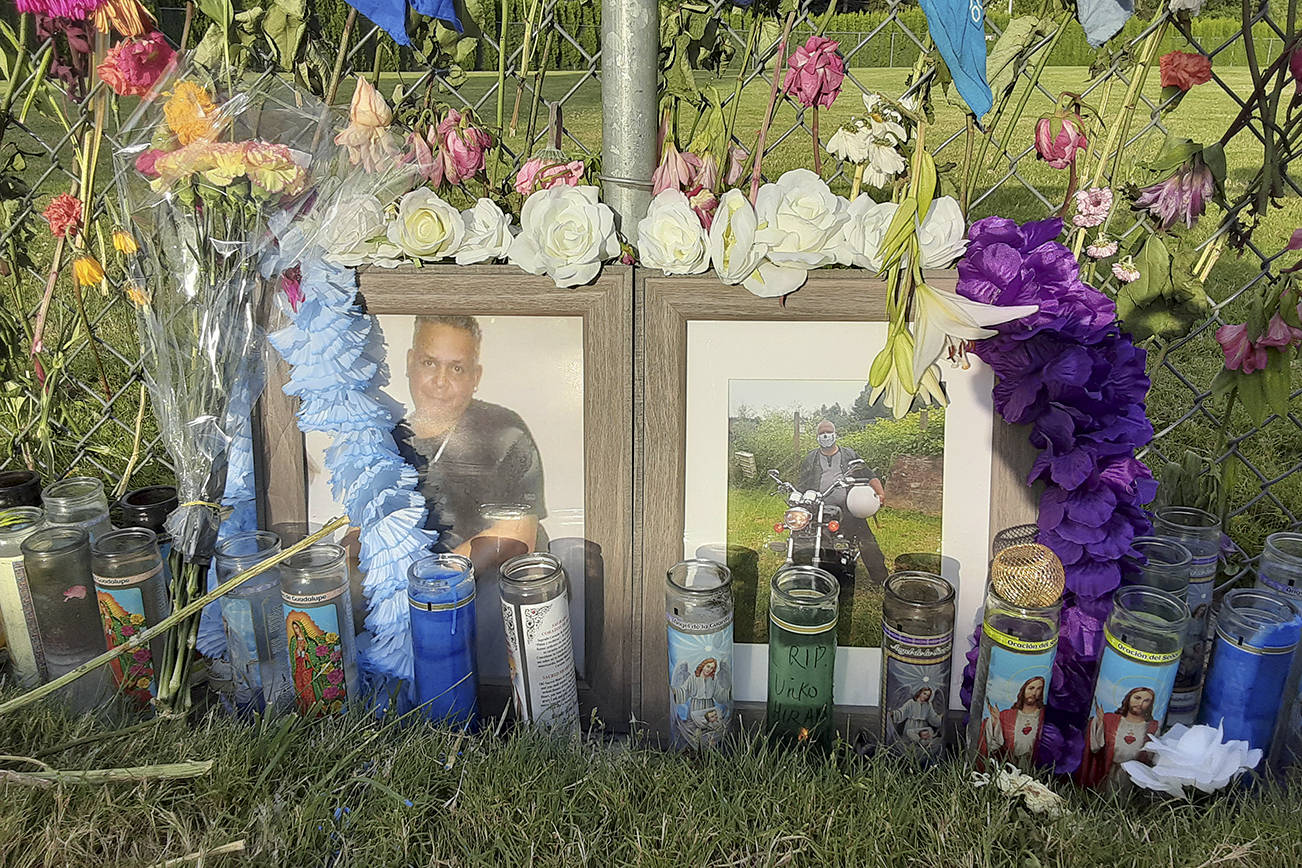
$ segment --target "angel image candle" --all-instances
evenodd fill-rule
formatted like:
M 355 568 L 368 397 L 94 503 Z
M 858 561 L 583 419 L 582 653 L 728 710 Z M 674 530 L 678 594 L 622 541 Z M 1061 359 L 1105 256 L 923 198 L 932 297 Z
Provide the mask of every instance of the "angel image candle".
M 318 543 L 297 553 L 281 563 L 281 589 L 286 630 L 288 659 L 296 704 L 300 714 L 318 716 L 340 712 L 359 685 L 356 664 L 356 644 L 345 551 L 341 546 L 330 543 Z
M 733 603 L 730 571 L 723 564 L 707 560 L 693 559 L 680 562 L 669 569 L 666 580 L 666 609 L 670 689 L 669 726 L 671 746 L 678 749 L 717 746 L 727 733 L 732 719 Z
M 1154 516 L 1154 535 L 1183 545 L 1191 554 L 1190 576 L 1186 599 L 1191 614 L 1185 643 L 1167 718 L 1168 726 L 1177 723 L 1192 724 L 1197 715 L 1211 642 L 1213 594 L 1219 561 L 1221 528 L 1219 518 L 1206 511 L 1192 507 L 1168 506 L 1158 509 Z
M 811 566 L 789 564 L 779 569 L 770 582 L 768 685 L 766 709 L 766 727 L 771 734 L 783 740 L 808 741 L 830 748 L 834 738 L 833 695 L 839 584 L 829 572 Z
M 886 581 L 882 606 L 881 744 L 905 751 L 929 761 L 942 756 L 945 742 L 944 719 L 948 706 L 955 613 L 955 591 L 943 577 L 930 572 L 909 571 L 893 573 Z
M 515 707 L 519 718 L 532 725 L 560 734 L 578 734 L 580 729 L 578 698 L 567 593 L 568 581 L 559 561 L 549 553 L 529 553 L 512 558 L 501 565 L 500 573 L 500 594 L 508 661 Z
M 414 662 L 415 701 L 425 718 L 453 725 L 474 727 L 478 722 L 476 651 L 476 578 L 470 559 L 462 555 L 444 553 L 422 558 L 411 565 L 408 571 L 408 594 Z

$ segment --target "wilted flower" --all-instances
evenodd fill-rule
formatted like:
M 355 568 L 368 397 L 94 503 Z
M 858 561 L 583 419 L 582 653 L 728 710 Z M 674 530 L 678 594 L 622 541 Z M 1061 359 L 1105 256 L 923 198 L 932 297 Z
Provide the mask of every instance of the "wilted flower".
M 1175 87 L 1185 93 L 1194 86 L 1206 83 L 1211 80 L 1211 60 L 1199 53 L 1174 50 L 1160 57 L 1160 77 L 1162 87 Z
M 728 167 L 724 177 L 724 183 L 730 186 L 737 183 L 744 174 L 749 155 L 746 149 L 736 144 L 731 144 L 728 150 Z
M 1076 227 L 1093 227 L 1101 225 L 1106 220 L 1113 203 L 1113 193 L 1109 187 L 1080 189 L 1074 193 L 1077 209 L 1072 221 Z
M 712 188 L 706 186 L 698 185 L 687 192 L 688 203 L 697 216 L 703 228 L 708 231 L 712 223 L 713 216 L 718 206 L 719 201 Z
M 541 155 L 527 160 L 516 175 L 514 187 L 517 192 L 526 197 L 539 190 L 549 189 L 558 185 L 577 186 L 583 178 L 584 166 L 581 160 L 565 162 L 563 156 L 555 159 Z
M 1265 330 L 1255 342 L 1257 346 L 1285 349 L 1302 340 L 1302 330 L 1289 326 L 1277 312 L 1270 319 Z
M 85 19 L 91 17 L 104 0 L 16 0 L 16 8 L 19 13 L 29 13 L 48 18 Z
M 1215 336 L 1222 349 L 1225 367 L 1230 370 L 1250 374 L 1265 367 L 1268 361 L 1268 357 L 1265 348 L 1254 344 L 1249 337 L 1246 323 L 1223 325 L 1215 331 Z
M 788 59 L 788 70 L 784 82 L 784 89 L 795 97 L 805 106 L 829 107 L 838 96 L 845 74 L 845 63 L 838 53 L 839 43 L 826 37 L 811 35 L 804 45 L 796 49 Z
M 284 292 L 293 312 L 297 312 L 305 296 L 301 287 L 301 269 L 300 265 L 294 265 L 281 275 L 281 287 Z
M 1204 0 L 1170 0 L 1168 9 L 1173 13 L 1183 11 L 1187 11 L 1192 15 L 1198 15 L 1201 11 L 1204 4 Z
M 1094 243 L 1089 245 L 1086 249 L 1087 254 L 1094 259 L 1102 259 L 1107 258 L 1116 254 L 1119 246 L 1116 240 L 1107 241 L 1099 240 Z
M 1302 45 L 1300 45 L 1291 52 L 1289 63 L 1290 71 L 1295 83 L 1295 92 L 1302 93 Z
M 492 145 L 491 135 L 475 125 L 470 117 L 452 109 L 438 125 L 437 130 L 444 166 L 444 176 L 448 183 L 455 185 L 478 174 L 484 168 L 487 151 Z
M 150 297 L 140 284 L 132 282 L 125 287 L 125 294 L 130 301 L 138 306 L 144 307 L 150 303 Z
M 387 130 L 392 120 L 392 112 L 382 95 L 364 78 L 360 76 L 350 106 L 350 124 L 334 138 L 335 144 L 343 146 L 347 149 L 351 165 L 362 164 L 366 172 L 378 172 L 399 154 Z
M 125 40 L 110 48 L 97 68 L 98 75 L 118 96 L 139 96 L 147 94 L 174 61 L 176 54 L 161 33 L 154 32 L 142 37 Z
M 122 229 L 115 229 L 112 234 L 112 242 L 116 251 L 124 255 L 132 255 L 138 252 L 139 247 L 133 236 L 128 232 Z
M 1082 123 L 1078 115 L 1042 117 L 1036 127 L 1035 143 L 1038 155 L 1052 167 L 1058 169 L 1067 168 L 1076 160 L 1078 153 L 1088 147 L 1088 140 L 1082 129 Z
M 164 115 L 169 128 L 175 133 L 179 142 L 183 146 L 197 141 L 214 139 L 218 132 L 219 112 L 210 94 L 203 87 L 192 81 L 178 81 L 164 106 Z
M 826 144 L 827 153 L 842 160 L 856 165 L 868 161 L 872 142 L 871 130 L 867 122 L 859 118 L 852 118 L 849 122 L 837 128 Z
M 82 204 L 79 199 L 67 193 L 61 193 L 54 197 L 41 214 L 49 225 L 52 235 L 56 238 L 65 238 L 70 231 L 75 232 L 79 227 L 82 215 Z
M 660 162 L 652 176 L 653 187 L 652 196 L 657 195 L 667 189 L 683 190 L 691 183 L 693 172 L 692 167 L 670 139 L 666 139 L 662 151 Z
M 156 21 L 150 12 L 137 0 L 103 0 L 95 11 L 94 18 L 94 26 L 101 33 L 117 32 L 121 36 L 130 38 L 144 35 L 156 26 Z
M 1211 170 L 1198 155 L 1180 166 L 1170 177 L 1142 189 L 1133 206 L 1135 210 L 1146 211 L 1157 220 L 1160 229 L 1164 231 L 1181 221 L 1188 229 L 1192 227 L 1205 210 L 1207 201 L 1215 193 L 1215 180 Z
M 90 286 L 100 283 L 105 277 L 105 273 L 101 264 L 93 256 L 85 255 L 77 258 L 73 264 L 74 275 L 79 285 Z
M 1140 279 L 1141 273 L 1134 263 L 1132 258 L 1128 256 L 1121 261 L 1113 264 L 1112 269 L 1113 276 L 1122 283 L 1127 284 Z

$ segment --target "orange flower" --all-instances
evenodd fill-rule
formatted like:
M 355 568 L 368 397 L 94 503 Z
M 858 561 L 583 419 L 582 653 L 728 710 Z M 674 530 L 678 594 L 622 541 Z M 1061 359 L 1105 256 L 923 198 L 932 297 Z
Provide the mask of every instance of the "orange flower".
M 127 285 L 125 289 L 125 293 L 128 299 L 138 306 L 142 307 L 150 305 L 150 297 L 140 285 L 134 282 Z
M 94 26 L 101 33 L 107 34 L 111 28 L 124 37 L 130 38 L 141 36 L 155 28 L 155 19 L 137 0 L 108 0 L 97 8 L 94 14 Z
M 164 107 L 164 114 L 168 125 L 183 146 L 196 141 L 215 139 L 218 131 L 216 127 L 219 116 L 216 106 L 208 92 L 202 86 L 190 81 L 179 81 L 171 93 Z
M 120 253 L 126 255 L 132 255 L 138 252 L 139 248 L 137 243 L 132 235 L 123 229 L 115 229 L 112 235 L 112 240 L 114 248 Z
M 49 225 L 52 233 L 57 238 L 64 238 L 70 231 L 75 232 L 80 224 L 82 213 L 82 205 L 79 199 L 67 193 L 61 193 L 54 197 L 44 211 L 42 215 Z
M 91 286 L 99 283 L 105 278 L 105 273 L 101 264 L 92 256 L 80 256 L 73 263 L 74 274 L 78 283 L 84 286 Z

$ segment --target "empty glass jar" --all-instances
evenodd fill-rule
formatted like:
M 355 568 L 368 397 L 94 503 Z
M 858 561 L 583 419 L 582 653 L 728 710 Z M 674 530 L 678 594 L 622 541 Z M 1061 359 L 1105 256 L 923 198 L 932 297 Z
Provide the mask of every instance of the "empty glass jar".
M 40 487 L 40 477 L 36 472 L 29 470 L 12 470 L 0 472 L 0 509 L 24 506 L 41 506 Z
M 281 574 L 279 566 L 275 566 L 246 581 L 220 599 L 222 618 L 227 641 L 227 653 L 234 679 L 236 706 L 257 710 L 279 706 L 289 689 L 286 626 L 281 589 Z M 281 551 L 281 540 L 276 534 L 266 531 L 251 531 L 233 535 L 219 542 L 216 549 L 215 562 L 218 584 L 223 583 Z
M 1123 584 L 1145 586 L 1165 591 L 1183 600 L 1187 598 L 1188 589 L 1192 567 L 1192 555 L 1186 547 L 1174 540 L 1150 536 L 1141 536 L 1134 539 L 1130 546 L 1141 555 L 1138 559 L 1127 559 L 1123 567 Z
M 72 477 L 52 483 L 42 491 L 42 500 L 46 513 L 46 522 L 52 526 L 76 527 L 85 530 L 92 539 L 112 529 L 109 516 L 109 508 L 103 484 L 97 479 L 89 477 Z
M 1302 533 L 1280 532 L 1269 535 L 1266 539 L 1262 555 L 1258 567 L 1256 586 L 1290 596 L 1302 598 Z
M 1215 580 L 1218 572 L 1221 531 L 1220 520 L 1214 515 L 1198 508 L 1179 506 L 1166 506 L 1158 509 L 1154 516 L 1154 535 L 1183 545 L 1191 554 L 1190 577 L 1186 599 L 1191 614 L 1185 643 L 1167 718 L 1167 725 L 1179 723 L 1190 725 L 1196 720 L 1211 641 L 1210 634 Z

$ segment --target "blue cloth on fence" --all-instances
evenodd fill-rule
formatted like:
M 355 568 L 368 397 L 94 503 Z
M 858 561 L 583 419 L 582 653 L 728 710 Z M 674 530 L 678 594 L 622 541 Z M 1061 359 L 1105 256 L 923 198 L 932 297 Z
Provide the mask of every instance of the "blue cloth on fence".
M 1077 0 L 1077 16 L 1085 32 L 1090 47 L 1098 47 L 1118 33 L 1133 13 L 1133 0 Z
M 406 0 L 347 0 L 351 6 L 383 30 L 400 45 L 406 46 L 411 43 L 406 29 L 407 5 Z M 411 6 L 419 14 L 442 21 L 453 27 L 458 33 L 463 32 L 463 27 L 457 15 L 453 0 L 413 0 Z
M 993 104 L 992 94 L 986 78 L 986 50 L 983 7 L 980 0 L 920 0 L 932 36 L 948 68 L 959 94 L 979 119 L 990 110 Z

